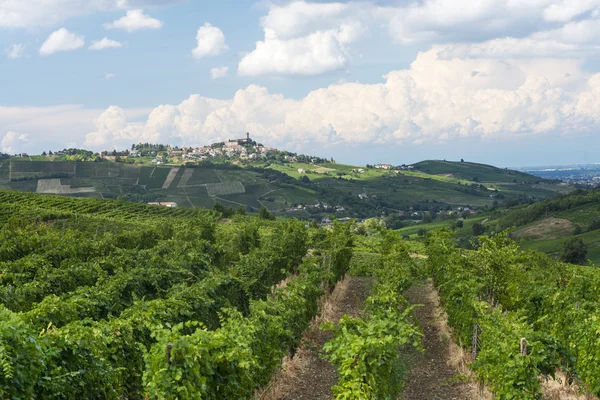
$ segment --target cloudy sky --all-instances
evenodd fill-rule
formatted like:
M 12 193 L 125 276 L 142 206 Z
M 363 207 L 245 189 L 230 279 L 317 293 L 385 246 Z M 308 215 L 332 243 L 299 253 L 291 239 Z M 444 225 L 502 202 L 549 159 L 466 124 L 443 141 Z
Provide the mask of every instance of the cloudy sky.
M 471 160 L 509 166 L 600 161 L 600 56 L 600 0 L 379 0 L 348 2 L 315 1 L 179 0 L 0 0 L 0 152 L 33 152 L 79 146 L 95 150 L 123 148 L 140 141 L 202 146 L 242 135 L 247 131 L 262 144 L 315 155 L 330 156 L 347 163 L 408 163 L 430 158 Z

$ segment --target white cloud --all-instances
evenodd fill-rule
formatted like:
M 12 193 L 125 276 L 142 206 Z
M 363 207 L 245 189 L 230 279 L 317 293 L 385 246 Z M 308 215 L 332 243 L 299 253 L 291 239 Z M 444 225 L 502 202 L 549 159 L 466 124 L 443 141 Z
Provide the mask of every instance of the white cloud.
M 225 42 L 225 37 L 222 31 L 217 27 L 212 26 L 210 23 L 206 23 L 198 29 L 196 37 L 197 43 L 197 47 L 192 52 L 193 57 L 197 59 L 208 56 L 216 56 L 228 50 L 228 47 Z
M 116 74 L 110 73 L 106 73 L 105 76 L 105 80 L 109 80 L 115 78 L 116 76 Z
M 226 77 L 228 73 L 229 69 L 228 67 L 215 67 L 210 70 L 210 74 L 212 79 L 214 80 Z
M 58 29 L 60 30 L 55 31 L 48 37 L 39 50 L 40 55 L 45 56 L 61 51 L 72 51 L 83 47 L 85 42 L 84 37 L 80 35 L 70 32 L 64 28 Z
M 346 51 L 342 46 L 335 31 L 319 31 L 304 37 L 286 40 L 275 38 L 267 38 L 263 41 L 256 43 L 256 49 L 241 60 L 238 69 L 240 75 L 254 76 L 265 75 L 317 75 L 341 69 L 346 66 L 348 60 Z
M 0 132 L 17 132 L 28 135 L 29 142 L 25 145 L 27 152 L 34 151 L 53 150 L 71 147 L 66 143 L 77 143 L 77 147 L 82 145 L 82 133 L 92 131 L 94 127 L 93 120 L 105 110 L 98 109 L 87 109 L 80 105 L 59 105 L 61 106 L 37 107 L 6 107 L 0 106 Z M 153 109 L 127 109 L 124 114 L 128 120 L 135 120 L 139 118 L 146 118 Z
M 23 57 L 24 53 L 24 45 L 22 44 L 12 44 L 6 51 L 7 57 L 11 59 L 17 59 Z
M 296 100 L 268 92 L 265 88 L 253 85 L 237 92 L 232 100 L 217 100 L 194 95 L 178 105 L 163 105 L 156 108 L 143 123 L 128 123 L 121 112 L 113 110 L 96 121 L 97 129 L 88 135 L 87 144 L 118 145 L 133 140 L 143 140 L 195 145 L 211 143 L 248 130 L 263 143 L 289 148 L 311 144 L 318 145 L 377 143 L 391 145 L 402 143 L 444 142 L 464 137 L 517 137 L 521 135 L 557 133 L 592 132 L 600 128 L 600 74 L 590 76 L 584 71 L 580 60 L 570 59 L 465 59 L 442 59 L 438 55 L 444 48 L 434 47 L 428 51 L 420 53 L 409 69 L 389 72 L 381 84 L 342 83 L 312 91 L 304 99 Z
M 67 19 L 96 12 L 107 12 L 111 11 L 135 8 L 142 8 L 148 6 L 155 6 L 179 3 L 182 0 L 22 0 L 18 1 L 14 0 L 4 0 L 0 2 L 0 28 L 34 28 L 54 26 L 63 22 Z
M 281 6 L 272 6 L 266 16 L 260 20 L 264 31 L 264 40 L 256 42 L 256 48 L 241 59 L 238 68 L 239 74 L 248 76 L 271 75 L 286 76 L 284 75 L 308 76 L 317 75 L 345 68 L 351 58 L 350 45 L 361 37 L 366 31 L 365 22 L 369 22 L 369 13 L 362 12 L 373 6 L 360 3 L 309 3 L 302 1 L 297 1 Z
M 316 75 L 347 68 L 351 62 L 354 46 L 364 35 L 366 26 L 377 29 L 382 26 L 396 43 L 403 44 L 455 44 L 442 57 L 555 57 L 584 57 L 600 50 L 600 0 L 536 0 L 532 1 L 510 0 L 479 0 L 473 3 L 465 0 L 435 0 L 408 2 L 310 2 L 299 0 L 282 4 L 270 3 L 267 15 L 261 18 L 265 40 L 258 41 L 254 50 L 245 55 L 238 66 L 240 75 Z
M 12 154 L 20 151 L 22 144 L 27 143 L 29 139 L 27 134 L 19 134 L 10 130 L 3 138 L 0 144 L 2 149 L 2 152 Z
M 124 45 L 123 44 L 117 41 L 109 39 L 105 37 L 99 41 L 93 41 L 90 47 L 89 46 L 89 50 L 101 50 L 111 48 L 120 48 Z
M 163 22 L 144 14 L 142 9 L 137 9 L 133 10 L 128 10 L 125 16 L 110 23 L 103 24 L 105 29 L 121 29 L 130 32 L 142 29 L 159 29 L 163 27 Z

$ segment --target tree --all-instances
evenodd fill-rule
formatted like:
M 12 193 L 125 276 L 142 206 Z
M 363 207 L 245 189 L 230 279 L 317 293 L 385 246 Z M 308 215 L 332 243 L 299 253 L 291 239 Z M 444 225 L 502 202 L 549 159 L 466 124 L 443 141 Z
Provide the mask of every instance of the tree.
M 225 208 L 218 202 L 215 202 L 213 206 L 213 210 L 222 214 L 226 213 L 225 212 Z
M 457 228 L 461 228 L 462 229 L 464 225 L 464 224 L 463 220 L 457 220 L 456 222 L 456 226 Z
M 431 213 L 427 212 L 425 213 L 423 213 L 422 219 L 423 223 L 431 223 L 433 219 Z
M 478 222 L 472 225 L 472 227 L 473 235 L 478 236 L 482 235 L 485 233 L 486 229 L 484 225 Z
M 275 215 L 274 215 L 268 211 L 265 207 L 261 207 L 260 211 L 259 212 L 259 216 L 261 219 L 270 220 L 274 220 L 276 219 Z
M 422 237 L 426 235 L 427 231 L 426 229 L 422 228 L 420 228 L 417 233 L 418 235 Z
M 308 176 L 304 175 L 303 175 L 300 180 L 304 183 L 310 183 L 310 180 Z
M 588 249 L 581 238 L 576 238 L 574 237 L 567 240 L 564 244 L 561 253 L 561 258 L 564 262 L 583 265 L 586 262 L 587 258 Z
M 464 159 L 461 158 L 461 162 L 464 162 Z

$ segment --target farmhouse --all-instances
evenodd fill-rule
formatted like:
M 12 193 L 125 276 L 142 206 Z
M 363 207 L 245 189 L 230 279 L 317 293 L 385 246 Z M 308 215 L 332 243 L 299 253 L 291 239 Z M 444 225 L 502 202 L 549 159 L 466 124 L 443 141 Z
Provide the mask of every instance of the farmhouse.
M 300 168 L 296 171 L 301 174 L 302 174 L 306 172 L 304 169 Z
M 171 208 L 173 208 L 177 207 L 177 203 L 173 202 L 149 202 L 148 205 L 154 205 L 163 206 Z

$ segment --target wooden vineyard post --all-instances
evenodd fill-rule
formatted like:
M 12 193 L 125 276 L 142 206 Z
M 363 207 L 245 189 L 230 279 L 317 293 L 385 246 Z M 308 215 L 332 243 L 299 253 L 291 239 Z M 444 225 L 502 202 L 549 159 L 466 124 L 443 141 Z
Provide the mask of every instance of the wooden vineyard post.
M 476 324 L 474 326 L 472 344 L 472 357 L 473 361 L 475 361 L 477 357 L 477 352 L 478 334 L 479 326 L 480 325 Z
M 521 338 L 520 345 L 520 352 L 521 356 L 527 356 L 527 343 L 526 338 Z

